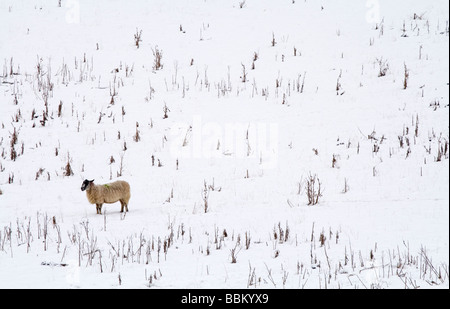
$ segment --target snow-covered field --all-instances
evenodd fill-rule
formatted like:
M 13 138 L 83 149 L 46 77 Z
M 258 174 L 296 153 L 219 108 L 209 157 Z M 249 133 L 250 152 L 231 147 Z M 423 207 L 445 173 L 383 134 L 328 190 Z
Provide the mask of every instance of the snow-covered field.
M 449 80 L 449 1 L 247 0 L 178 0 L 174 1 L 2 0 L 0 4 L 0 225 L 0 288 L 449 288 Z M 105 205 L 100 216 L 80 189 L 83 179 L 94 179 L 98 185 L 120 179 L 131 183 L 129 213 L 120 213 L 120 203 Z M 320 184 L 321 195 L 308 204 L 308 181 L 316 175 L 315 192 Z

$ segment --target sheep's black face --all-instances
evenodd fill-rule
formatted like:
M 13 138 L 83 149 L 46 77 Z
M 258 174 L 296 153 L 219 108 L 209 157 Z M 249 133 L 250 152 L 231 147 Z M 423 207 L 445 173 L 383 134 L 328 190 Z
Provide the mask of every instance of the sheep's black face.
M 81 187 L 81 191 L 85 191 L 89 185 L 89 181 L 88 180 L 84 180 Z
M 94 180 L 88 181 L 90 180 L 85 179 L 87 180 L 84 180 L 81 187 L 81 191 L 86 191 L 84 190 L 88 189 L 89 185 L 92 183 L 93 183 Z

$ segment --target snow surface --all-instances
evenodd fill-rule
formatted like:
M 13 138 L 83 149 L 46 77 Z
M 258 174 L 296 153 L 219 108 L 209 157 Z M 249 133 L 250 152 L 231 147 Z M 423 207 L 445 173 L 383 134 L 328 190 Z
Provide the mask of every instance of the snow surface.
M 362 1 L 238 0 L 114 1 L 58 0 L 1 0 L 0 5 L 0 74 L 0 288 L 449 288 L 449 238 L 449 106 L 449 1 Z M 127 214 L 120 213 L 120 204 L 103 205 L 103 215 L 98 215 L 80 188 L 85 177 L 99 184 L 121 179 L 130 182 L 132 195 Z M 323 193 L 317 205 L 308 205 L 306 183 L 309 176 L 318 175 Z M 154 68 L 156 50 L 162 53 L 162 68 Z M 138 49 L 133 37 L 142 31 Z M 69 162 L 73 175 L 64 174 Z M 409 75 L 405 90 L 405 66 Z M 18 139 L 11 147 L 15 131 Z

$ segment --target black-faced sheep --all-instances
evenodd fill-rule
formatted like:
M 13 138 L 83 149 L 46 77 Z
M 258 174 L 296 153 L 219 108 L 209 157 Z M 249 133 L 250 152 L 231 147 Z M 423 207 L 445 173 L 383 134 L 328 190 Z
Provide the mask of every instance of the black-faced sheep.
M 82 182 L 81 191 L 85 191 L 89 202 L 96 205 L 97 214 L 101 214 L 102 203 L 114 203 L 120 200 L 121 206 L 121 213 L 125 209 L 128 213 L 128 204 L 130 197 L 130 185 L 125 181 L 116 181 L 112 183 L 107 184 L 99 185 L 94 184 L 94 180 L 87 180 L 87 179 Z

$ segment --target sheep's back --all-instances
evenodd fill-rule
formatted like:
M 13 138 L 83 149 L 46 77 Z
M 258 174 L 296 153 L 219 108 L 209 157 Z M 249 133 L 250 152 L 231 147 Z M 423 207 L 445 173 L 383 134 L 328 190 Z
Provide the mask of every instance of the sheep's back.
M 117 181 L 112 183 L 101 185 L 102 194 L 105 200 L 105 203 L 113 203 L 118 201 L 124 199 L 128 200 L 130 196 L 130 188 L 129 184 L 125 181 Z

